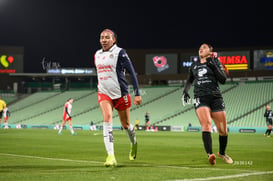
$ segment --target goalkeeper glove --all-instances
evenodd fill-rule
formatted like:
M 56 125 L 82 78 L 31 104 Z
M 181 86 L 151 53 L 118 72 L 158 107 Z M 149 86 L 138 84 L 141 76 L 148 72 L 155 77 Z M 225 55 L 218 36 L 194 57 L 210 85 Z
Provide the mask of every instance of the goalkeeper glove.
M 187 93 L 189 92 L 183 91 L 183 97 L 182 95 L 184 102 L 188 103 L 190 99 L 190 95 Z

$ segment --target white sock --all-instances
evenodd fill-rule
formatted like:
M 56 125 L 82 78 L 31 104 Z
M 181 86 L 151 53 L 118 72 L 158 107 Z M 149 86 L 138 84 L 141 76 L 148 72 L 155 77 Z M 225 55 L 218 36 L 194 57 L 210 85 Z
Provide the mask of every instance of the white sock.
M 63 128 L 63 126 L 60 126 L 59 133 L 61 133 Z
M 112 123 L 110 122 L 103 122 L 103 130 L 104 142 L 107 154 L 110 155 L 114 155 L 114 151 L 113 136 Z
M 69 127 L 71 134 L 74 134 L 74 131 L 72 126 L 70 127 Z
M 127 133 L 127 135 L 129 138 L 131 143 L 134 144 L 136 143 L 136 134 L 134 128 L 132 124 L 129 124 L 131 125 L 127 128 L 129 129 L 126 129 Z

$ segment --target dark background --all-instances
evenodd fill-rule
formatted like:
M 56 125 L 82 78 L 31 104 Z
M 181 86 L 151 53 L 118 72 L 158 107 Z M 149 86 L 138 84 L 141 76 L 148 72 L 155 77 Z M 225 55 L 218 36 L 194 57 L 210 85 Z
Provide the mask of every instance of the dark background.
M 113 29 L 118 34 L 118 44 L 125 49 L 176 49 L 193 48 L 197 50 L 202 42 L 207 42 L 212 44 L 216 48 L 269 47 L 273 47 L 273 10 L 272 2 L 254 1 L 239 2 L 239 1 L 168 1 L 104 1 L 82 0 L 73 1 L 71 0 L 0 0 L 0 46 L 24 46 L 24 68 L 25 72 L 42 72 L 41 63 L 44 57 L 49 61 L 60 63 L 61 67 L 93 67 L 93 56 L 96 50 L 100 48 L 99 39 L 100 32 L 105 28 Z

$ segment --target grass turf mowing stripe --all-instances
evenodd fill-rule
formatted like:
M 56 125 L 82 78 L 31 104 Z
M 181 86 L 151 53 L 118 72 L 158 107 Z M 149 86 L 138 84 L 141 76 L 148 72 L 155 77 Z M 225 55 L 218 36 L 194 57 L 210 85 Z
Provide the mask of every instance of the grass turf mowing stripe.
M 218 176 L 203 178 L 186 179 L 172 180 L 173 181 L 208 181 L 212 180 L 229 179 L 236 178 L 245 177 L 259 175 L 268 175 L 273 174 L 273 171 L 266 171 L 264 172 L 256 172 L 246 173 L 231 175 L 222 176 Z
M 77 160 L 58 158 L 54 158 L 44 157 L 25 155 L 21 155 L 5 153 L 0 153 L 0 155 L 6 156 L 19 157 L 24 158 L 28 158 L 33 159 L 31 158 L 39 159 L 57 161 L 62 161 L 69 162 L 82 163 L 99 164 L 103 164 L 104 162 L 88 160 Z M 167 165 L 163 165 L 145 164 L 130 164 L 130 166 L 138 166 L 147 167 L 164 168 L 182 169 L 187 169 L 204 170 L 227 170 L 223 168 L 215 168 L 211 167 L 203 168 L 205 167 L 200 168 L 196 167 L 175 166 Z M 239 170 L 243 172 L 249 171 L 250 170 L 235 169 L 233 170 L 239 171 Z M 118 166 L 126 165 L 124 163 L 120 163 L 119 161 Z

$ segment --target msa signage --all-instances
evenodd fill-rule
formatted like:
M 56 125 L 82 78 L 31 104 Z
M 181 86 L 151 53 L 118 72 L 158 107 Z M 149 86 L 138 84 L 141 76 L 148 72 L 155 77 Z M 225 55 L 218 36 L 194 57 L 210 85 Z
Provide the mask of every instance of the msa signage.
M 219 61 L 226 66 L 229 71 L 238 70 L 248 70 L 250 67 L 250 51 L 223 51 L 221 52 L 216 52 L 215 54 L 218 58 Z M 180 72 L 183 73 L 188 72 L 188 68 L 190 67 L 192 62 L 197 61 L 199 60 L 199 56 L 195 53 L 181 53 Z
M 224 52 L 217 52 L 218 54 L 218 58 L 220 62 L 226 66 L 228 70 L 248 70 L 250 66 L 250 51 L 229 51 L 231 52 L 226 51 Z

